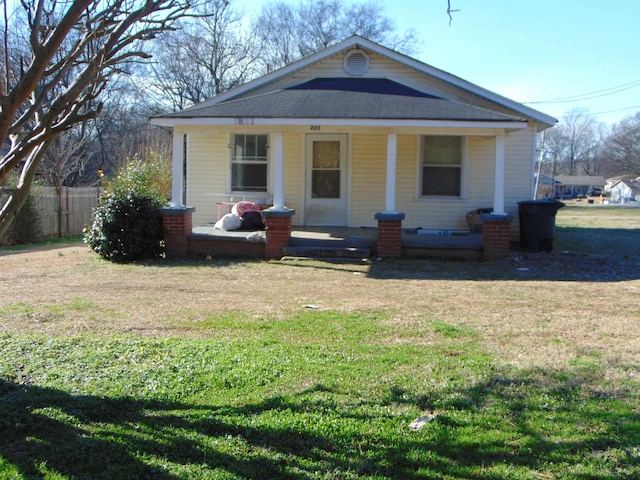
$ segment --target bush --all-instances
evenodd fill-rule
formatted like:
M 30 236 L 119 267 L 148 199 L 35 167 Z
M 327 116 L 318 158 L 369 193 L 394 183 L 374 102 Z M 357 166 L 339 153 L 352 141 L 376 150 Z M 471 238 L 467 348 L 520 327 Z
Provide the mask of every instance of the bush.
M 6 243 L 10 245 L 20 245 L 34 243 L 41 239 L 42 237 L 40 216 L 36 208 L 34 196 L 30 193 L 26 201 L 22 207 L 18 212 L 6 235 Z
M 141 196 L 146 196 L 157 200 L 163 205 L 168 201 L 171 187 L 171 165 L 169 161 L 152 154 L 149 161 L 143 161 L 135 159 L 128 162 L 118 173 L 115 179 L 107 184 L 106 190 L 111 191 L 120 196 L 124 196 L 133 192 Z
M 85 230 L 85 242 L 93 250 L 106 259 L 119 262 L 133 261 L 161 257 L 164 252 L 162 219 L 159 209 L 167 204 L 166 193 L 163 188 L 159 188 L 160 183 L 155 181 L 157 176 L 166 174 L 159 162 L 147 162 L 133 161 L 126 165 L 102 196 L 95 210 L 92 225 Z

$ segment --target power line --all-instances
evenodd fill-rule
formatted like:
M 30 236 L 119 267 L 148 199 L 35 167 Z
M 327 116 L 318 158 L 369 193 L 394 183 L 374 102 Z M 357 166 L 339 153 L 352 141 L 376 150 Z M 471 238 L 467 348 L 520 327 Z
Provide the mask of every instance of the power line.
M 631 82 L 624 84 L 596 91 L 568 97 L 563 97 L 541 101 L 521 102 L 527 104 L 561 103 L 593 99 L 615 94 L 635 87 L 640 85 L 640 80 L 636 80 Z
M 640 109 L 640 105 L 636 105 L 636 106 L 627 107 L 619 109 L 605 111 L 595 112 L 586 112 L 585 115 L 590 116 L 595 116 L 603 114 L 614 113 L 631 110 L 638 109 Z M 566 118 L 566 114 L 562 116 L 558 118 Z
M 589 113 L 589 115 L 597 115 L 602 114 L 613 113 L 630 110 L 636 109 L 640 109 L 640 104 L 636 106 L 628 107 L 620 109 L 604 111 L 599 112 Z

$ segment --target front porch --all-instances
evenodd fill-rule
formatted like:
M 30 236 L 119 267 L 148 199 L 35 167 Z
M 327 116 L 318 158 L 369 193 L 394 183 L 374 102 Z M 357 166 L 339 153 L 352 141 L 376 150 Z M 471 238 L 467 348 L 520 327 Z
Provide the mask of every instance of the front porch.
M 167 256 L 183 256 L 189 254 L 197 254 L 214 257 L 242 257 L 270 259 L 280 259 L 286 256 L 305 257 L 347 257 L 351 258 L 386 257 L 418 257 L 459 258 L 493 260 L 506 258 L 509 254 L 511 214 L 481 213 L 482 233 L 470 231 L 430 231 L 402 228 L 403 214 L 379 212 L 375 216 L 379 226 L 358 228 L 340 227 L 293 228 L 291 220 L 296 211 L 290 210 L 267 209 L 262 212 L 266 226 L 265 231 L 226 231 L 214 229 L 213 224 L 192 227 L 193 207 L 170 207 L 162 209 L 165 248 Z
M 293 227 L 288 245 L 283 248 L 283 257 L 314 258 L 340 258 L 361 259 L 378 256 L 378 229 L 367 227 L 360 228 L 338 227 Z M 426 257 L 482 260 L 484 244 L 482 233 L 460 232 L 430 232 L 413 229 L 403 229 L 401 235 L 401 257 Z M 265 232 L 237 231 L 223 231 L 214 229 L 212 225 L 196 226 L 188 237 L 188 253 L 216 257 L 232 257 L 265 258 Z

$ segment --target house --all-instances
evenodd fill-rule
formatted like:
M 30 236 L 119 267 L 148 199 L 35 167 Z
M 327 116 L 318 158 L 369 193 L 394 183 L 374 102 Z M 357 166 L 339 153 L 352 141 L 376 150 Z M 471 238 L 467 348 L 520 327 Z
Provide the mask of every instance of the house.
M 606 184 L 605 178 L 601 176 L 569 176 L 557 175 L 555 178 L 555 193 L 556 197 L 573 198 L 580 195 L 587 195 L 591 192 L 596 191 L 602 191 Z
M 402 227 L 448 231 L 467 230 L 466 213 L 474 209 L 491 207 L 497 220 L 508 220 L 507 236 L 518 237 L 517 202 L 533 198 L 536 134 L 556 124 L 556 119 L 438 69 L 356 35 L 308 57 L 185 110 L 153 118 L 151 123 L 174 128 L 172 201 L 175 208 L 185 205 L 194 207 L 192 221 L 195 226 L 216 221 L 227 205 L 242 199 L 271 205 L 264 215 L 289 218 L 291 225 L 303 228 L 314 226 L 380 227 L 380 221 L 400 222 Z
M 608 189 L 610 193 L 610 201 L 614 203 L 619 203 L 640 202 L 640 177 L 633 179 L 623 178 L 614 182 Z

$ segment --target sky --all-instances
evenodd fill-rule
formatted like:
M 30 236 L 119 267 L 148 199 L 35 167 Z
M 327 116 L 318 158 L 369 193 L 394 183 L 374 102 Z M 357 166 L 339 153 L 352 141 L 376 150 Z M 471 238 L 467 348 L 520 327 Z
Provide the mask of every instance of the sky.
M 419 35 L 419 52 L 412 54 L 414 58 L 494 92 L 558 118 L 562 123 L 562 117 L 573 108 L 583 108 L 600 121 L 613 124 L 640 111 L 640 0 L 450 0 L 453 18 L 450 26 L 447 12 L 447 0 L 378 0 L 387 16 L 393 20 L 399 33 L 412 29 Z M 232 5 L 248 14 L 258 13 L 262 5 L 273 0 L 232 0 Z

